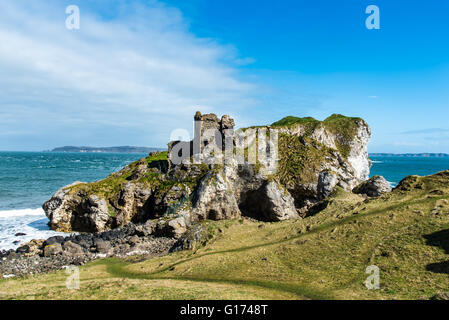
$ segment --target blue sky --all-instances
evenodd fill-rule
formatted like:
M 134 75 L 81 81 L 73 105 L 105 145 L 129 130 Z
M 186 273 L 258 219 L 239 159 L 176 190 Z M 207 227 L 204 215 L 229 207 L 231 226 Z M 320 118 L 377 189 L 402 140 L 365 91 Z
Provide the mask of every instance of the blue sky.
M 0 40 L 3 44 L 0 50 L 0 150 L 41 150 L 63 145 L 88 145 L 107 146 L 120 145 L 165 146 L 173 130 L 180 128 L 191 129 L 191 119 L 196 110 L 232 115 L 239 126 L 271 123 L 287 115 L 310 116 L 322 119 L 333 113 L 364 117 L 372 128 L 373 136 L 369 148 L 371 152 L 449 152 L 449 2 L 444 0 L 422 1 L 375 0 L 317 1 L 242 1 L 226 0 L 108 1 L 104 0 L 62 1 L 50 0 L 37 3 L 21 0 L 3 0 L 0 6 Z M 81 12 L 81 30 L 65 29 L 65 7 L 72 4 L 78 5 Z M 380 8 L 380 30 L 368 30 L 365 26 L 365 8 L 372 3 Z

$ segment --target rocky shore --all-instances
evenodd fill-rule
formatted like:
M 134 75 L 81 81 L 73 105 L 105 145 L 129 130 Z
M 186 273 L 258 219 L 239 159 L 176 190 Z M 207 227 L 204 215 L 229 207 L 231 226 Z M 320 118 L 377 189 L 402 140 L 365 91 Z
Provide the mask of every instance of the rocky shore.
M 62 269 L 69 266 L 78 266 L 93 260 L 112 257 L 123 258 L 138 255 L 147 258 L 164 255 L 171 251 L 175 251 L 178 247 L 183 246 L 183 239 L 178 239 L 158 236 L 154 234 L 158 227 L 150 220 L 147 224 L 136 225 L 131 223 L 125 227 L 100 233 L 72 235 L 67 237 L 57 236 L 44 240 L 34 240 L 14 250 L 0 252 L 0 275 L 5 278 L 22 276 Z

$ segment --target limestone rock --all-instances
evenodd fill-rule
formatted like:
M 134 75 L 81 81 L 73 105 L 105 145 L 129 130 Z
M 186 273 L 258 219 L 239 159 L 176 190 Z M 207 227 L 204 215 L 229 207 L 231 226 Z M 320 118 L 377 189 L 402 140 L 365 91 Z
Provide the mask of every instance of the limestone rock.
M 68 195 L 68 190 L 72 187 L 81 184 L 81 182 L 76 182 L 72 184 L 64 187 L 57 191 L 48 201 L 43 204 L 43 208 L 46 214 L 50 221 L 50 226 L 53 230 L 64 231 L 68 231 L 72 229 L 72 216 L 75 212 L 74 213 L 74 209 L 80 205 L 82 199 Z
M 144 176 L 148 171 L 149 170 L 147 162 L 143 159 L 138 162 L 134 171 L 130 177 L 130 180 L 136 180 Z
M 94 195 L 89 197 L 88 202 L 89 202 L 88 211 L 86 215 L 88 222 L 91 226 L 90 230 L 91 229 L 96 232 L 100 232 L 106 230 L 106 224 L 108 221 L 110 216 L 107 202 L 103 199 L 100 199 L 98 196 Z
M 206 229 L 202 224 L 198 224 L 190 227 L 177 241 L 170 251 L 173 252 L 184 250 L 192 250 L 196 248 L 199 244 L 207 240 L 207 234 Z
M 370 197 L 377 197 L 384 193 L 391 192 L 391 187 L 384 177 L 380 176 L 375 176 L 370 179 L 364 182 L 363 182 L 355 188 L 354 188 L 353 192 L 359 194 L 365 194 Z
M 266 217 L 270 221 L 279 221 L 296 218 L 300 218 L 297 212 L 294 204 L 294 200 L 287 190 L 281 186 L 277 183 L 273 182 L 269 182 L 264 188 L 265 188 L 266 197 L 261 197 L 262 203 L 263 211 Z
M 108 204 L 105 199 L 101 199 L 96 195 L 90 195 L 86 197 L 84 194 L 70 193 L 71 188 L 81 184 L 78 182 L 62 188 L 55 193 L 50 200 L 44 203 L 43 208 L 50 221 L 49 225 L 54 230 L 65 232 L 73 230 L 87 232 L 100 232 L 106 230 L 110 218 Z
M 219 220 L 239 218 L 241 214 L 240 210 L 232 189 L 226 178 L 224 178 L 222 174 L 213 174 L 212 172 L 207 174 L 205 178 L 201 182 L 196 192 L 194 205 L 192 211 L 192 215 L 195 219 L 202 220 L 210 219 L 211 220 Z
M 136 226 L 135 231 L 136 229 L 136 234 L 140 236 L 145 237 L 152 235 L 155 232 L 157 224 L 156 222 L 152 220 L 149 220 L 144 224 Z
M 318 194 L 318 198 L 321 200 L 329 196 L 330 196 L 338 182 L 338 179 L 336 175 L 328 171 L 325 171 L 321 172 L 318 178 L 318 184 L 317 188 Z
M 118 203 L 121 208 L 119 212 L 116 216 L 116 222 L 117 226 L 123 226 L 133 220 L 143 220 L 146 215 L 146 208 L 147 202 L 150 197 L 152 193 L 151 189 L 146 188 L 142 185 L 130 182 L 126 184 L 121 193 Z
M 172 219 L 160 219 L 157 224 L 157 229 L 156 231 L 159 236 L 169 237 L 177 239 L 181 237 L 186 231 L 189 223 L 188 219 L 184 216 L 180 216 Z

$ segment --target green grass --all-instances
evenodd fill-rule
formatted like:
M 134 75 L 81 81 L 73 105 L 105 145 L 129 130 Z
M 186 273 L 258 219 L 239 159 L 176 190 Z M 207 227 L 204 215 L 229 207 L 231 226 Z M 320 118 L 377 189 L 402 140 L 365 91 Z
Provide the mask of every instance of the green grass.
M 318 124 L 321 122 L 311 117 L 305 117 L 301 118 L 293 116 L 288 116 L 278 121 L 273 123 L 272 126 L 276 127 L 277 126 L 290 126 L 299 124 L 303 125 L 308 124 Z
M 152 162 L 157 161 L 162 161 L 167 160 L 168 151 L 163 151 L 165 152 L 161 152 L 155 153 L 155 155 L 147 157 L 146 160 L 150 166 Z
M 124 261 L 112 259 L 93 262 L 81 268 L 81 289 L 75 292 L 64 289 L 65 274 L 61 272 L 0 281 L 0 297 L 4 299 L 97 299 L 104 298 L 121 299 L 125 298 L 144 299 L 428 299 L 439 292 L 448 290 L 449 286 L 449 200 L 449 172 L 415 180 L 412 184 L 407 180 L 395 191 L 380 198 L 364 201 L 363 197 L 338 190 L 325 210 L 309 218 L 273 223 L 264 223 L 247 220 L 204 222 L 207 240 L 199 244 L 194 250 L 179 252 L 141 262 L 138 258 Z M 380 268 L 380 290 L 369 290 L 364 286 L 366 266 L 375 265 Z

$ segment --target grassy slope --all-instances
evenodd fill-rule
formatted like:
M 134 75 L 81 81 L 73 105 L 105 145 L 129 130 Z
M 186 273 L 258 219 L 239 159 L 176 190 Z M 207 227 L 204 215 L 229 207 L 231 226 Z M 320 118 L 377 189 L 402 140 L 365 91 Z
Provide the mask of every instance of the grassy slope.
M 0 280 L 0 298 L 8 299 L 245 299 L 428 299 L 436 293 L 449 289 L 448 263 L 449 230 L 449 183 L 449 174 L 441 174 L 428 178 L 412 179 L 403 186 L 406 191 L 397 190 L 381 198 L 364 202 L 360 196 L 338 191 L 327 209 L 314 216 L 306 219 L 276 223 L 259 223 L 246 220 L 236 221 L 207 222 L 213 239 L 195 251 L 173 253 L 167 256 L 141 262 L 110 260 L 97 261 L 81 268 L 81 290 L 72 292 L 65 288 L 66 275 L 63 271 L 20 279 Z M 381 290 L 367 290 L 363 284 L 367 276 L 364 271 L 368 265 L 377 265 L 380 269 Z

